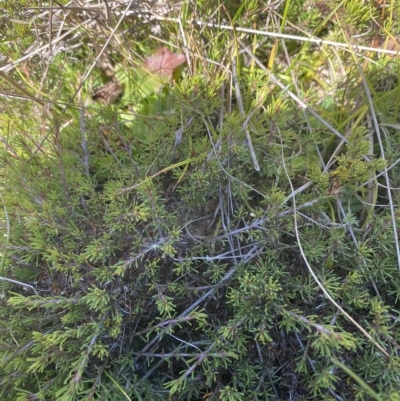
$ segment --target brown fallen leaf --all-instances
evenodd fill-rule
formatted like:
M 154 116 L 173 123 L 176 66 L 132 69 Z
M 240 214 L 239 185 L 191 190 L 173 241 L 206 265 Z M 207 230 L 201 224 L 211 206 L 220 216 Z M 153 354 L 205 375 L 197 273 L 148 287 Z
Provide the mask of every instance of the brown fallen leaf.
M 174 70 L 186 62 L 186 58 L 184 54 L 177 54 L 172 52 L 165 47 L 161 47 L 155 54 L 146 58 L 143 64 L 143 68 L 144 68 L 151 73 L 158 75 L 161 78 L 166 78 L 171 79 L 173 75 Z
M 104 105 L 108 105 L 113 103 L 117 101 L 117 99 L 121 96 L 123 92 L 123 88 L 121 84 L 115 79 L 113 79 L 105 84 L 105 85 L 97 89 L 93 92 L 92 99 Z
M 172 80 L 174 71 L 180 66 L 186 62 L 186 57 L 182 54 L 176 54 L 164 47 L 160 47 L 153 55 L 146 58 L 142 65 L 139 65 L 135 68 L 143 70 L 158 77 L 162 81 L 167 81 Z M 107 56 L 104 55 L 99 61 L 98 68 L 111 80 L 103 86 L 95 90 L 92 96 L 92 99 L 99 102 L 104 105 L 108 105 L 116 102 L 123 92 L 123 86 L 117 79 L 113 68 Z

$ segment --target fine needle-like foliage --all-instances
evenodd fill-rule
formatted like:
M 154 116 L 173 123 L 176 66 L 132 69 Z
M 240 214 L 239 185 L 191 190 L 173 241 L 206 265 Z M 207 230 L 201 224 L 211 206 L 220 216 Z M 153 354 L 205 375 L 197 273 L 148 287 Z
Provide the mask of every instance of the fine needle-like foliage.
M 5 401 L 150 400 L 214 401 L 311 400 L 400 401 L 399 314 L 400 303 L 399 198 L 400 177 L 399 118 L 399 4 L 395 1 L 354 0 L 214 1 L 149 2 L 137 1 L 24 1 L 0 4 L 1 12 L 0 189 L 2 234 L 0 245 L 0 398 Z

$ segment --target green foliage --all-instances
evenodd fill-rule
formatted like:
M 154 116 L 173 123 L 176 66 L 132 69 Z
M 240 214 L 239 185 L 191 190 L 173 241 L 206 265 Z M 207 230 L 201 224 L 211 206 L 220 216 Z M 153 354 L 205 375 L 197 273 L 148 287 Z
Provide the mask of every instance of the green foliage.
M 119 103 L 105 107 L 91 102 L 91 92 L 99 79 L 92 74 L 84 85 L 82 80 L 109 34 L 107 24 L 81 26 L 81 5 L 63 10 L 75 18 L 65 18 L 68 27 L 78 31 L 49 53 L 45 78 L 41 77 L 44 53 L 10 69 L 4 92 L 27 88 L 41 100 L 55 100 L 50 106 L 9 98 L 4 101 L 0 127 L 2 142 L 0 150 L 2 221 L 6 234 L 1 242 L 0 355 L 0 396 L 2 400 L 219 400 L 223 401 L 296 399 L 397 400 L 400 391 L 398 346 L 400 277 L 393 222 L 399 223 L 398 200 L 387 186 L 400 187 L 398 136 L 399 91 L 389 82 L 399 72 L 394 59 L 382 58 L 369 65 L 339 50 L 333 56 L 328 47 L 287 41 L 285 48 L 242 30 L 226 31 L 220 26 L 232 23 L 235 27 L 261 29 L 268 20 L 276 32 L 296 33 L 294 26 L 347 44 L 350 35 L 365 29 L 372 16 L 380 15 L 373 2 L 335 1 L 309 8 L 309 1 L 288 0 L 274 13 L 260 1 L 181 2 L 180 22 L 143 19 L 142 14 L 124 18 L 111 43 L 117 77 L 125 89 Z M 169 42 L 189 49 L 187 67 L 177 82 L 162 82 L 134 65 L 139 54 L 145 58 L 160 46 L 149 35 L 158 28 Z M 33 27 L 23 23 L 44 10 L 22 8 L 11 2 L 4 6 L 7 16 L 0 22 L 11 46 L 1 47 L 10 62 L 18 59 L 37 37 Z M 326 292 L 366 331 L 367 336 L 327 299 Z M 196 24 L 209 19 L 216 25 L 210 28 Z M 307 111 L 288 91 L 307 102 Z M 37 2 L 23 2 L 26 7 L 44 7 Z M 372 133 L 374 117 L 382 131 Z M 356 72 L 362 63 L 365 78 Z M 234 57 L 237 63 L 236 72 L 230 68 Z M 245 52 L 250 48 L 258 63 Z

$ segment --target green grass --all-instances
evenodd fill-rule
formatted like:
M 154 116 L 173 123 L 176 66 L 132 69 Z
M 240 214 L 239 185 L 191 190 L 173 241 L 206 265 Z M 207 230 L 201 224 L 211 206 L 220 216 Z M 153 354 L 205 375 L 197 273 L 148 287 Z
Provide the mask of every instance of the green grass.
M 399 391 L 398 323 L 400 284 L 400 255 L 398 242 L 399 134 L 399 58 L 385 51 L 385 43 L 399 34 L 397 1 L 387 1 L 384 9 L 374 1 L 347 1 L 319 2 L 287 0 L 270 6 L 255 0 L 223 2 L 198 0 L 145 9 L 143 2 L 123 3 L 100 3 L 99 8 L 86 8 L 76 2 L 7 2 L 2 20 L 0 146 L 2 223 L 0 278 L 0 393 L 3 400 L 278 400 L 397 400 Z M 138 68 L 161 47 L 186 55 L 187 64 L 170 78 L 159 83 L 156 76 Z M 95 89 L 116 78 L 125 90 L 118 101 L 107 106 L 91 100 Z M 117 78 L 103 77 L 98 63 L 107 54 Z

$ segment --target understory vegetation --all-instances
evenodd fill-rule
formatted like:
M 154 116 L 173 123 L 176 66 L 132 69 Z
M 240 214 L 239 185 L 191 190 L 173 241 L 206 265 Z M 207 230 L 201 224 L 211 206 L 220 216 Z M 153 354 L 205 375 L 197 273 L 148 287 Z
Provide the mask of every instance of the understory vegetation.
M 366 0 L 276 0 L 150 2 L 136 1 L 23 0 L 0 3 L 0 82 L 1 239 L 0 244 L 0 400 L 214 401 L 309 400 L 400 400 L 400 255 L 399 246 L 400 130 L 399 41 L 399 2 Z M 173 61 L 157 70 L 151 66 L 159 57 Z

